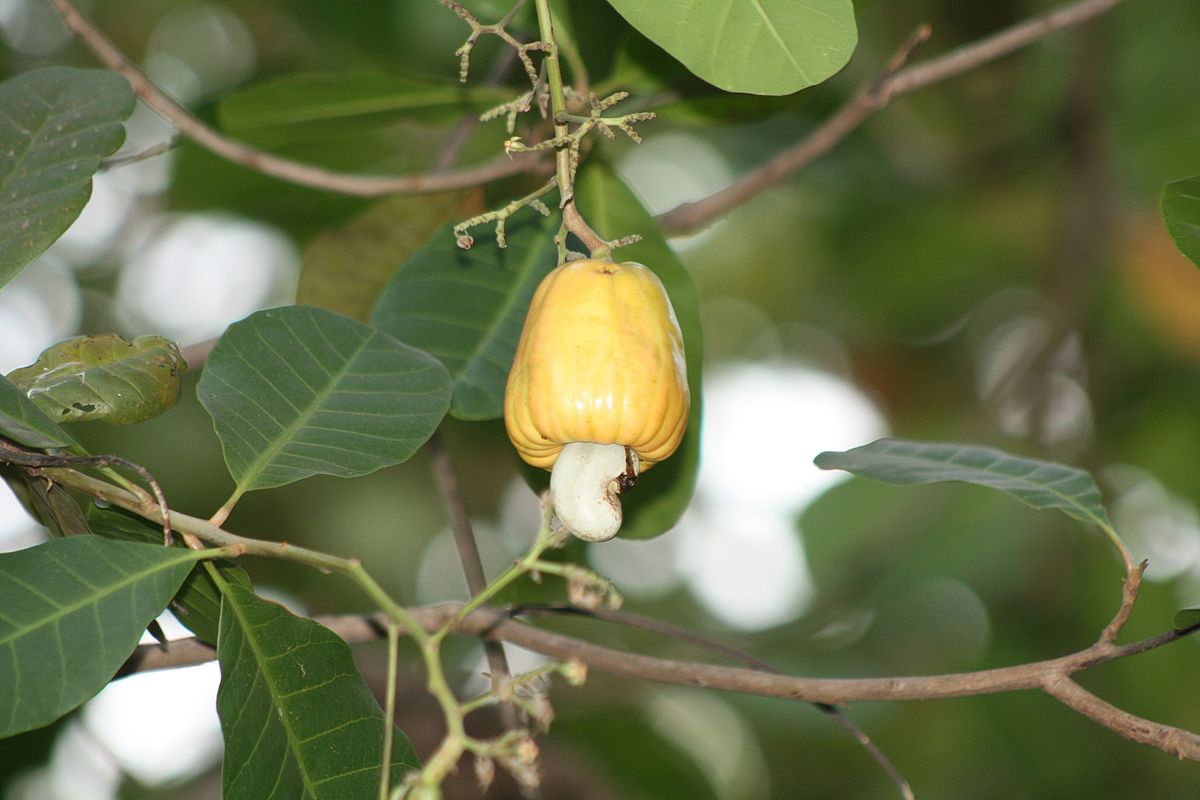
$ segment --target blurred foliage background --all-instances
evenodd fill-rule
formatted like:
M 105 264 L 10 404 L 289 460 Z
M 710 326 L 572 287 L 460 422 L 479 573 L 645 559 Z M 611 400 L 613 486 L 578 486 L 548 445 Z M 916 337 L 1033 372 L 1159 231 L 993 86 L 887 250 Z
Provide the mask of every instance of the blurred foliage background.
M 983 443 L 1093 469 L 1136 556 L 1153 560 L 1127 639 L 1167 630 L 1175 608 L 1200 601 L 1200 412 L 1200 273 L 1172 247 L 1156 211 L 1162 183 L 1200 172 L 1200 4 L 1184 0 L 1124 4 L 1098 21 L 893 103 L 818 162 L 697 236 L 674 241 L 700 289 L 710 377 L 753 363 L 781 375 L 813 370 L 857 387 L 895 436 Z M 788 512 L 788 533 L 802 549 L 804 591 L 768 623 L 739 626 L 702 599 L 684 549 L 699 545 L 682 530 L 596 565 L 621 582 L 631 563 L 649 563 L 662 574 L 634 578 L 628 606 L 728 641 L 797 674 L 849 677 L 972 670 L 1049 658 L 1089 645 L 1118 604 L 1121 572 L 1100 538 L 1058 514 L 1030 511 L 977 488 L 894 489 L 851 480 Z M 513 92 L 482 84 L 500 50 L 486 39 L 476 51 L 469 95 L 455 88 L 463 23 L 432 0 L 107 0 L 80 4 L 103 31 L 194 112 L 249 142 L 300 159 L 350 171 L 401 172 L 429 169 L 465 105 L 485 108 Z M 183 140 L 164 157 L 108 172 L 82 222 L 0 304 L 8 371 L 54 340 L 79 332 L 164 333 L 194 345 L 255 308 L 324 292 L 298 266 L 323 238 L 379 203 L 300 189 L 229 164 Z M 896 790 L 852 738 L 807 705 L 626 682 L 596 673 L 582 690 L 555 689 L 556 723 L 545 741 L 546 798 L 895 798 Z M 1048 2 L 907 0 L 857 3 L 861 43 L 849 66 L 826 84 L 784 99 L 725 96 L 694 79 L 597 1 L 570 3 L 571 27 L 597 86 L 628 88 L 660 112 L 641 145 L 601 141 L 594 156 L 612 160 L 656 212 L 722 185 L 805 135 L 874 74 L 920 22 L 935 31 L 918 62 L 1051 7 Z M 1035 692 L 947 701 L 861 705 L 850 712 L 925 798 L 1197 797 L 1200 770 L 1119 738 Z M 228 523 L 231 530 L 360 557 L 407 604 L 461 597 L 439 492 L 425 456 L 354 482 L 323 478 L 245 497 Z M 73 728 L 87 712 L 50 729 L 0 743 L 0 793 L 7 797 L 214 798 L 215 754 L 147 779 L 92 727 Z M 210 422 L 194 398 L 195 369 L 178 407 L 134 429 L 76 426 L 92 452 L 114 452 L 149 467 L 178 509 L 208 515 L 232 490 Z M 493 571 L 530 535 L 531 506 L 500 424 L 449 422 L 444 431 Z M 1195 730 L 1200 697 L 1189 685 L 1200 654 L 1190 641 L 1087 672 L 1083 685 L 1134 713 Z M 442 93 L 440 104 L 293 120 L 289 103 L 316 90 L 257 96 L 248 87 L 301 73 L 335 74 L 330 97 L 348 102 L 380 75 Z M 0 2 L 0 77 L 52 62 L 93 66 L 42 0 Z M 257 582 L 313 614 L 365 610 L 346 582 L 281 563 L 249 564 Z M 761 425 L 731 438 L 746 449 L 703 454 L 736 460 L 751 481 L 805 469 L 823 443 L 766 456 Z M 544 623 L 620 647 L 672 657 L 706 657 L 678 643 L 580 620 Z M 401 725 L 426 754 L 439 733 L 413 664 Z M 247 237 L 207 249 L 192 239 L 151 258 L 167 234 L 188 225 Z M 459 163 L 492 158 L 508 134 L 497 122 L 475 128 Z M 466 198 L 427 201 L 494 207 L 528 190 L 518 177 Z M 167 136 L 143 108 L 130 124 L 130 153 Z M 465 686 L 482 662 L 474 644 L 460 641 L 454 661 Z M 379 234 L 393 245 L 424 199 L 396 211 L 396 229 Z M 382 683 L 381 650 L 361 647 L 364 674 Z M 788 408 L 798 420 L 832 413 L 791 394 Z M 507 12 L 507 0 L 466 3 L 488 20 Z M 750 425 L 751 404 L 719 418 L 725 426 Z M 20 302 L 55 297 L 41 323 Z M 738 512 L 713 516 L 737 538 Z M 470 775 L 462 775 L 455 796 L 471 796 Z M 191 273 L 186 250 L 205 255 Z

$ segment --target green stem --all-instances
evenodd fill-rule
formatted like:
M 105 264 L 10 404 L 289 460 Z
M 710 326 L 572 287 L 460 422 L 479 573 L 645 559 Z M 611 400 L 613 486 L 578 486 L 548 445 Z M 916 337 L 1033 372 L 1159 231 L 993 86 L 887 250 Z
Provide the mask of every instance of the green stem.
M 339 557 L 287 543 L 252 539 L 228 532 L 206 520 L 173 511 L 171 515 L 174 527 L 182 533 L 227 549 L 227 555 L 234 556 L 244 554 L 285 559 L 317 568 L 324 572 L 339 572 L 347 575 L 393 620 L 404 628 L 416 642 L 423 643 L 428 635 L 412 615 L 392 599 L 366 571 L 359 560 Z M 43 471 L 56 482 L 76 489 L 150 520 L 161 524 L 161 511 L 157 504 L 143 502 L 125 490 L 72 469 L 54 468 Z
M 543 513 L 542 525 L 534 544 L 526 555 L 513 564 L 461 607 L 457 614 L 429 638 L 441 642 L 453 629 L 473 612 L 485 604 L 519 578 L 531 571 L 540 560 L 541 555 L 557 542 L 551 528 L 552 511 L 548 504 Z
M 574 78 L 573 87 L 577 95 L 586 96 L 589 89 L 589 78 L 585 62 L 570 30 L 565 27 L 555 28 L 556 44 L 562 56 L 566 61 Z
M 566 108 L 563 82 L 554 23 L 548 0 L 535 0 L 540 40 L 546 44 L 544 61 L 549 89 L 552 119 L 556 138 L 565 142 L 569 140 L 570 130 L 565 118 Z M 581 217 L 575 207 L 571 155 L 571 148 L 565 144 L 558 146 L 555 151 L 556 173 L 561 199 L 560 203 L 565 227 L 580 239 L 596 258 L 607 257 L 611 248 Z M 560 256 L 565 255 L 565 248 L 560 248 Z
M 528 672 L 513 676 L 507 685 L 510 689 L 530 683 L 546 675 L 551 674 L 561 669 L 561 664 L 557 662 L 551 662 Z M 493 689 L 460 704 L 460 710 L 464 716 L 501 699 Z
M 378 796 L 378 800 L 388 800 L 390 789 L 391 762 L 394 732 L 394 726 L 398 656 L 398 627 L 390 621 L 387 627 L 387 685 L 385 693 L 385 724 L 383 736 L 383 749 Z

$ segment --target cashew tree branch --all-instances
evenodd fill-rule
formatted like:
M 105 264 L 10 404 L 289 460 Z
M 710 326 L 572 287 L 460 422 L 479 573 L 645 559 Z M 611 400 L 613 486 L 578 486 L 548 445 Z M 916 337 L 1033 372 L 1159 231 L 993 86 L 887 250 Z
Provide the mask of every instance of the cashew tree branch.
M 659 215 L 657 219 L 665 232 L 677 235 L 693 231 L 708 224 L 777 185 L 831 150 L 875 113 L 885 107 L 892 99 L 972 70 L 1034 43 L 1056 32 L 1085 23 L 1116 7 L 1122 0 L 1078 0 L 923 63 L 902 67 L 916 37 L 903 47 L 881 75 L 868 83 L 826 121 L 794 145 L 780 152 L 767 162 L 720 190 L 702 199 L 682 204 Z

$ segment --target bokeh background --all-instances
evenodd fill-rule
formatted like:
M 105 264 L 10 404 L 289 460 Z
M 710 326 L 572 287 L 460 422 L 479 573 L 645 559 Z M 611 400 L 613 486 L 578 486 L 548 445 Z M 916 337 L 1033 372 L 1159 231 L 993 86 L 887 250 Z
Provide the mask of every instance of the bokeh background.
M 573 554 L 618 582 L 632 611 L 661 617 L 743 648 L 794 674 L 850 677 L 979 669 L 1047 658 L 1089 645 L 1118 604 L 1121 571 L 1099 536 L 1067 518 L 969 487 L 890 488 L 819 472 L 810 463 L 820 450 L 848 448 L 884 435 L 984 443 L 1093 469 L 1134 556 L 1152 561 L 1127 638 L 1165 631 L 1176 608 L 1200 602 L 1200 272 L 1172 247 L 1156 210 L 1163 182 L 1200 173 L 1200 6 L 1191 0 L 1146 0 L 978 70 L 897 100 L 817 163 L 697 235 L 672 240 L 700 289 L 706 348 L 703 460 L 696 501 L 675 530 L 651 542 L 616 542 Z M 374 204 L 285 185 L 231 165 L 173 137 L 167 124 L 142 107 L 129 122 L 125 155 L 168 144 L 162 155 L 101 173 L 84 215 L 48 253 L 0 293 L 0 372 L 30 363 L 44 346 L 80 332 L 158 333 L 195 346 L 255 309 L 293 301 L 311 243 Z M 547 798 L 892 798 L 897 791 L 848 735 L 807 705 L 631 682 L 594 674 L 585 688 L 553 690 L 558 719 L 544 742 Z M 787 99 L 728 97 L 702 86 L 597 2 L 572 2 L 575 34 L 597 84 L 629 87 L 661 113 L 640 147 L 621 140 L 599 147 L 654 212 L 708 194 L 806 134 L 874 73 L 922 21 L 935 33 L 917 61 L 1050 8 L 1047 2 L 859 1 L 860 46 L 849 66 L 828 83 Z M 222 100 L 259 81 L 300 72 L 393 74 L 452 83 L 465 26 L 433 0 L 93 0 L 80 6 L 162 87 L 204 119 L 218 120 Z M 925 798 L 1193 798 L 1200 794 L 1200 768 L 1121 739 L 1035 692 L 964 700 L 858 705 L 850 712 Z M 0 743 L 0 796 L 14 800 L 217 797 L 220 735 L 213 704 L 218 671 L 210 665 L 120 680 L 59 725 Z M 320 478 L 243 498 L 228 527 L 361 558 L 407 604 L 463 598 L 465 592 L 431 467 L 422 453 L 404 465 L 353 481 Z M 207 516 L 232 490 L 210 422 L 194 397 L 195 369 L 177 408 L 136 428 L 82 427 L 76 432 L 94 452 L 115 452 L 149 467 L 178 508 Z M 428 169 L 457 117 L 384 113 L 238 133 L 247 140 L 300 159 L 346 170 L 400 172 Z M 492 574 L 529 543 L 538 513 L 498 423 L 449 423 L 444 430 Z M 1088 671 L 1081 683 L 1130 711 L 1181 727 L 1200 728 L 1196 641 Z M 0 77 L 50 63 L 93 66 L 43 0 L 0 0 Z M 309 614 L 366 610 L 347 582 L 280 562 L 249 565 L 261 590 Z M 591 622 L 545 623 L 616 646 L 675 658 L 708 657 L 675 642 Z M 437 739 L 436 712 L 407 663 L 401 724 L 426 754 Z M 0 549 L 30 546 L 44 534 L 5 493 L 0 498 Z M 481 651 L 461 641 L 449 659 L 464 693 L 480 689 Z M 504 127 L 493 122 L 472 134 L 463 162 L 498 153 Z M 524 192 L 520 178 L 491 186 L 482 201 L 494 206 Z M 357 648 L 367 678 L 382 683 L 382 651 Z M 499 50 L 488 40 L 479 46 L 472 75 L 483 77 Z M 466 4 L 486 20 L 501 16 L 508 2 L 485 0 Z M 511 652 L 517 666 L 535 663 L 534 655 Z M 471 796 L 466 775 L 451 794 Z

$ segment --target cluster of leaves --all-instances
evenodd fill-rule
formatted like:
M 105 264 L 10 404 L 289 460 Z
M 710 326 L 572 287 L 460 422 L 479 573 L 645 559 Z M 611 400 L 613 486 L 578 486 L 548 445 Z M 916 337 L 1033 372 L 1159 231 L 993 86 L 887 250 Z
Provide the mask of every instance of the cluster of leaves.
M 299 305 L 258 312 L 228 328 L 209 356 L 197 393 L 215 425 L 238 496 L 320 474 L 354 477 L 409 459 L 448 416 L 471 422 L 500 417 L 504 384 L 529 299 L 541 278 L 556 265 L 555 220 L 524 219 L 509 226 L 506 249 L 456 247 L 452 219 L 478 200 L 463 194 L 432 203 L 387 199 L 313 242 L 306 254 Z M 347 646 L 325 628 L 255 595 L 249 575 L 230 562 L 210 563 L 219 553 L 157 546 L 162 534 L 143 520 L 96 506 L 64 513 L 61 496 L 33 495 L 36 514 L 58 534 L 77 534 L 0 558 L 0 647 L 13 667 L 0 678 L 0 738 L 46 725 L 94 695 L 117 671 L 155 616 L 168 605 L 202 639 L 216 645 L 223 676 L 218 705 L 226 738 L 225 796 L 370 796 L 382 758 L 383 714 L 354 666 Z M 30 72 L 0 85 L 0 107 L 12 112 L 0 121 L 0 287 L 42 253 L 78 217 L 102 160 L 117 150 L 134 98 L 126 81 L 110 73 L 53 67 Z M 626 21 L 701 77 L 724 90 L 782 95 L 819 83 L 842 67 L 854 48 L 855 32 L 850 1 L 734 4 L 707 0 L 671 4 L 609 0 Z M 136 422 L 168 408 L 178 396 L 181 363 L 174 345 L 155 338 L 124 343 L 105 339 L 69 343 L 0 381 L 0 436 L 25 448 L 84 455 L 60 421 Z M 574 195 L 596 231 L 611 239 L 636 231 L 643 239 L 621 255 L 652 265 L 667 287 L 684 333 L 695 412 L 679 454 L 646 477 L 627 501 L 625 537 L 660 535 L 676 522 L 691 497 L 699 456 L 702 342 L 695 288 L 649 215 L 612 169 L 596 158 L 582 174 Z M 822 456 L 819 464 L 894 483 L 954 480 L 994 486 L 1037 507 L 1052 507 L 1112 531 L 1094 484 L 1087 473 L 974 448 L 883 442 L 856 451 Z M 242 91 L 220 104 L 219 115 L 231 132 L 282 130 L 293 123 L 422 106 L 431 109 L 486 108 L 504 96 L 489 88 L 453 92 L 424 84 L 399 88 L 393 78 L 359 74 L 357 79 L 298 77 Z M 1167 226 L 1183 253 L 1200 264 L 1200 177 L 1168 185 L 1162 204 Z M 395 782 L 418 763 L 410 743 L 397 731 L 390 759 Z M 400 215 L 416 217 L 399 243 L 378 232 Z M 28 496 L 31 475 L 7 469 L 5 477 Z M 725 26 L 710 23 L 728 10 Z

